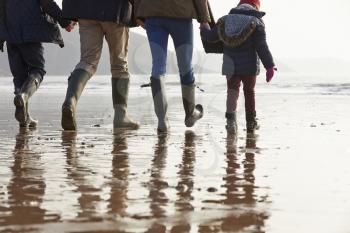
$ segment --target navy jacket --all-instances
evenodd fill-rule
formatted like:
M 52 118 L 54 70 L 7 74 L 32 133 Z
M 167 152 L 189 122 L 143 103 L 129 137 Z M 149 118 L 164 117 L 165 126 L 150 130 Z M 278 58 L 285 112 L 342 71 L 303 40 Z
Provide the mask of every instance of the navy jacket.
M 79 19 L 84 19 L 102 21 L 106 21 L 119 23 L 128 26 L 134 26 L 133 6 L 133 0 L 123 0 L 63 0 L 62 6 L 63 8 L 63 16 L 68 19 L 78 20 Z
M 63 41 L 57 22 L 64 28 L 69 25 L 70 21 L 63 19 L 61 10 L 54 0 L 0 0 L 0 39 L 8 42 L 17 44 L 22 43 L 34 42 L 55 43 L 63 46 Z
M 236 18 L 241 19 L 244 22 L 230 21 L 229 22 L 228 17 L 224 17 L 220 20 L 224 23 L 239 24 L 237 25 L 226 25 L 226 32 L 229 30 L 239 32 L 242 37 L 237 40 L 230 40 L 229 35 L 224 42 L 224 54 L 223 75 L 242 75 L 246 76 L 257 75 L 260 73 L 260 58 L 266 70 L 267 69 L 275 66 L 272 56 L 266 41 L 266 37 L 265 26 L 261 18 L 266 14 L 255 10 L 241 9 L 239 7 L 231 10 L 228 16 L 241 15 Z M 223 40 L 222 34 L 225 34 L 225 29 L 220 30 L 220 26 L 218 25 L 211 30 L 205 29 L 200 30 L 203 40 L 214 42 L 214 41 Z M 244 25 L 245 21 L 249 27 L 246 31 L 237 29 L 240 25 Z M 252 19 L 252 23 L 248 21 Z M 253 27 L 249 26 L 253 23 Z M 250 28 L 254 28 L 251 31 Z

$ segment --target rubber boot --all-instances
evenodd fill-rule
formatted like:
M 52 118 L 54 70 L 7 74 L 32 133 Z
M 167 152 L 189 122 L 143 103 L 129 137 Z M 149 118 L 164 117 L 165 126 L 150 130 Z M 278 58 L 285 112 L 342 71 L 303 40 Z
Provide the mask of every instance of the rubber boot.
M 36 128 L 38 124 L 38 120 L 34 119 L 30 116 L 29 109 L 29 104 L 28 100 L 26 104 L 27 114 L 27 119 L 25 123 L 21 123 L 19 124 L 20 128 L 25 128 L 27 127 L 32 128 Z
M 165 86 L 164 79 L 163 75 L 158 77 L 151 77 L 151 86 L 155 112 L 158 119 L 158 125 L 157 129 L 159 133 L 167 132 L 169 129 L 169 122 L 167 114 L 168 105 L 166 96 L 165 91 Z
M 253 133 L 260 128 L 260 127 L 257 121 L 256 116 L 256 112 L 251 112 L 253 113 L 246 113 L 246 124 L 247 132 L 249 133 Z
M 29 128 L 36 128 L 39 122 L 37 122 L 39 121 L 33 118 L 29 115 L 28 114 L 27 123 Z
M 62 115 L 61 124 L 63 129 L 66 130 L 76 130 L 77 128 L 75 113 L 76 111 L 76 106 L 79 99 L 88 81 L 91 77 L 91 75 L 86 71 L 82 69 L 78 69 L 73 71 L 73 72 L 69 78 L 68 82 L 68 86 L 65 100 L 62 106 Z
M 226 113 L 227 124 L 226 127 L 227 133 L 234 135 L 237 134 L 238 130 L 237 121 L 237 115 L 236 111 L 232 113 Z
M 15 87 L 14 94 L 17 95 L 20 93 L 21 89 L 22 88 Z
M 15 96 L 14 101 L 14 105 L 16 106 L 15 117 L 20 124 L 24 124 L 27 122 L 27 118 L 28 114 L 27 109 L 28 104 L 27 103 L 30 97 L 36 92 L 39 87 L 41 83 L 43 78 L 41 74 L 37 73 L 32 73 L 34 74 L 30 74 L 27 80 L 22 86 L 18 94 Z
M 185 119 L 185 123 L 186 127 L 193 127 L 196 122 L 203 117 L 203 108 L 201 104 L 196 105 L 195 100 L 195 84 L 190 84 L 192 85 L 181 85 L 182 89 L 182 94 L 183 104 L 186 115 Z
M 114 111 L 114 120 L 113 122 L 114 128 L 122 128 L 137 129 L 139 128 L 139 124 L 131 119 L 129 117 L 127 111 L 127 107 L 129 88 L 129 78 L 112 78 L 112 95 Z

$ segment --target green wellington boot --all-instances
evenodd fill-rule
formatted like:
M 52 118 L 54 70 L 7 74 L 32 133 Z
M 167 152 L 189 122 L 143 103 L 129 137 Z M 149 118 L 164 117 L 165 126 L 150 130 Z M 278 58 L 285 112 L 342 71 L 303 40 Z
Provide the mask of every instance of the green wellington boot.
M 193 127 L 197 121 L 203 117 L 203 109 L 202 105 L 198 104 L 196 106 L 195 99 L 195 84 L 190 84 L 192 85 L 181 85 L 182 89 L 182 94 L 183 104 L 186 115 L 185 119 L 185 123 L 186 127 Z
M 114 128 L 120 128 L 137 129 L 139 128 L 139 124 L 131 119 L 129 117 L 127 111 L 127 107 L 129 88 L 129 78 L 112 78 L 112 93 L 113 105 L 115 113 L 114 114 L 114 120 L 113 122 Z
M 151 86 L 155 112 L 158 119 L 158 125 L 157 129 L 160 133 L 164 132 L 164 133 L 168 131 L 170 127 L 169 126 L 169 122 L 167 114 L 168 105 L 166 96 L 165 91 L 165 87 L 164 78 L 165 77 L 162 76 L 158 77 L 151 77 Z
M 238 130 L 237 121 L 237 113 L 236 111 L 232 113 L 226 113 L 227 124 L 226 127 L 227 133 L 234 135 L 237 134 Z
M 28 113 L 27 110 L 28 105 L 27 103 L 30 97 L 36 92 L 40 85 L 42 81 L 42 75 L 37 73 L 33 73 L 35 74 L 30 74 L 27 81 L 23 84 L 18 94 L 17 93 L 14 99 L 14 105 L 16 106 L 15 117 L 20 124 L 26 124 L 27 120 Z
M 73 72 L 69 78 L 68 82 L 68 86 L 66 96 L 66 98 L 62 106 L 62 115 L 61 124 L 63 129 L 66 130 L 76 130 L 77 128 L 76 120 L 75 116 L 76 108 L 77 103 L 87 83 L 91 76 L 88 72 L 82 69 L 78 69 L 73 71 Z

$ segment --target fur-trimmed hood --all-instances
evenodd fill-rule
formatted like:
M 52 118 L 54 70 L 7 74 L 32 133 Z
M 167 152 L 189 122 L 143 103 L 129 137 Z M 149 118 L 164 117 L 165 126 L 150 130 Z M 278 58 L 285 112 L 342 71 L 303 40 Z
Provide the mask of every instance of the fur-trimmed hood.
M 237 47 L 244 43 L 254 32 L 258 26 L 264 27 L 264 22 L 263 24 L 262 18 L 266 13 L 258 11 L 255 8 L 247 4 L 243 4 L 231 10 L 229 15 L 227 15 L 219 19 L 218 24 L 218 31 L 220 39 L 229 47 Z

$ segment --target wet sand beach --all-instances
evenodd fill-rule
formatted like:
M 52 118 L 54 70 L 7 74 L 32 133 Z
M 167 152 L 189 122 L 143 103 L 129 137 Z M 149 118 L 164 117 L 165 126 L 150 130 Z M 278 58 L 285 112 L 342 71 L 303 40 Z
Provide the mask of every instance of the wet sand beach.
M 350 148 L 348 144 L 350 136 L 350 86 L 345 79 L 337 83 L 303 78 L 281 77 L 270 85 L 265 85 L 261 77 L 257 87 L 257 109 L 261 129 L 254 134 L 246 134 L 245 129 L 243 94 L 239 106 L 239 133 L 237 137 L 227 136 L 225 128 L 225 80 L 221 77 L 203 75 L 198 79 L 200 87 L 206 92 L 198 92 L 198 101 L 205 107 L 205 116 L 194 128 L 188 129 L 183 125 L 184 115 L 177 77 L 169 77 L 167 84 L 171 130 L 168 135 L 157 135 L 150 88 L 141 89 L 140 85 L 149 81 L 145 76 L 135 76 L 130 90 L 129 109 L 130 115 L 141 123 L 141 128 L 137 131 L 112 130 L 113 113 L 109 78 L 101 76 L 92 78 L 79 103 L 77 116 L 79 128 L 78 132 L 63 132 L 60 127 L 60 109 L 65 95 L 66 81 L 64 77 L 47 77 L 40 90 L 31 102 L 31 114 L 40 120 L 37 130 L 20 130 L 14 118 L 12 87 L 10 78 L 0 78 L 0 232 L 170 232 L 174 233 L 191 232 L 206 232 L 337 233 L 350 233 Z

